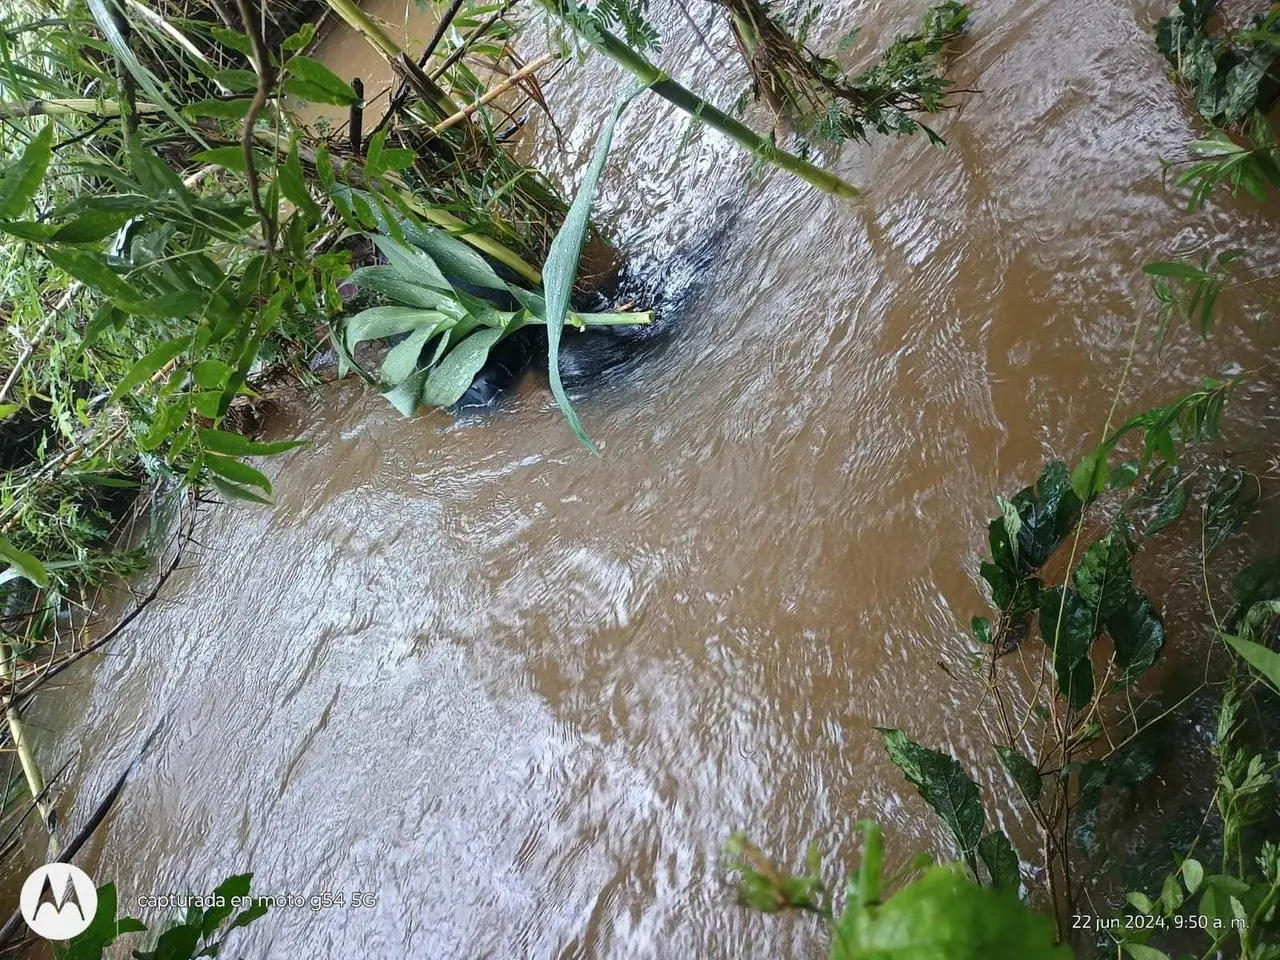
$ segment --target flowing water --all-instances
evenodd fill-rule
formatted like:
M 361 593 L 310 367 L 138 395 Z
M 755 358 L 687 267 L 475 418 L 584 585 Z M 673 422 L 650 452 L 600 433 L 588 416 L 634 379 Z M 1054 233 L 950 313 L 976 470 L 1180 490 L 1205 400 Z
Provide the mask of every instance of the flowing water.
M 759 918 L 733 905 L 718 858 L 723 840 L 738 827 L 792 864 L 816 840 L 832 880 L 856 860 L 855 821 L 873 816 L 888 826 L 893 860 L 947 848 L 923 804 L 886 760 L 873 727 L 890 725 L 959 754 L 987 790 L 1007 790 L 973 715 L 966 622 L 984 609 L 976 574 L 995 497 L 1031 482 L 1046 456 L 1077 457 L 1101 432 L 1137 322 L 1144 323 L 1121 413 L 1168 400 L 1205 376 L 1261 368 L 1229 413 L 1228 447 L 1247 450 L 1276 429 L 1272 331 L 1259 325 L 1252 287 L 1224 294 L 1223 324 L 1207 344 L 1180 327 L 1158 360 L 1143 262 L 1244 236 L 1264 255 L 1267 213 L 1242 204 L 1192 218 L 1162 185 L 1157 156 L 1176 158 L 1197 127 L 1150 40 L 1162 3 L 983 1 L 951 73 L 975 93 L 938 122 L 947 150 L 916 139 L 849 146 L 831 163 L 871 193 L 858 206 L 838 203 L 777 172 L 748 182 L 748 159 L 710 132 L 679 148 L 685 117 L 654 97 L 640 99 L 622 123 L 600 210 L 641 272 L 666 279 L 682 309 L 670 342 L 636 370 L 581 399 L 579 409 L 604 458 L 586 456 L 536 380 L 483 422 L 428 415 L 407 422 L 355 383 L 323 388 L 274 429 L 311 443 L 270 461 L 277 507 L 210 509 L 199 563 L 52 707 L 46 766 L 75 758 L 67 820 L 79 823 L 158 719 L 170 719 L 85 859 L 91 874 L 120 883 L 122 898 L 207 889 L 230 873 L 252 869 L 260 894 L 376 893 L 371 909 L 276 909 L 238 940 L 248 957 L 822 957 L 822 939 L 809 919 Z M 542 124 L 536 153 L 544 167 L 571 187 L 624 76 L 596 58 L 549 87 L 564 145 Z M 710 28 L 714 57 L 670 16 L 665 64 L 723 104 L 732 102 L 745 81 L 723 25 Z M 827 50 L 855 23 L 864 31 L 849 61 L 915 22 L 925 3 L 827 3 L 816 41 Z M 1200 656 L 1189 618 L 1199 587 L 1191 563 L 1139 573 L 1171 622 L 1169 661 Z M 319 50 L 345 76 L 372 72 L 358 45 Z

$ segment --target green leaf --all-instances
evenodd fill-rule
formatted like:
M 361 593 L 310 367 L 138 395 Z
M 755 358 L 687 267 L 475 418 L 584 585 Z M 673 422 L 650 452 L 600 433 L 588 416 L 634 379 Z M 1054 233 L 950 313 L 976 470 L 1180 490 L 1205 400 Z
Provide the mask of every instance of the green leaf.
M 295 139 L 285 162 L 278 172 L 278 180 L 282 194 L 312 221 L 319 220 L 321 212 L 307 188 L 300 161 L 297 141 Z
M 1029 802 L 1035 802 L 1042 792 L 1042 780 L 1037 767 L 1019 751 L 1015 748 L 1007 745 L 999 745 L 995 748 L 1003 765 L 1010 774 L 1023 797 Z
M 1186 280 L 1196 281 L 1206 279 L 1210 276 L 1207 272 L 1191 266 L 1185 263 L 1174 261 L 1161 261 L 1147 264 L 1143 268 L 1143 272 L 1148 275 L 1170 277 Z
M 392 267 L 383 265 L 358 268 L 346 280 L 362 291 L 368 291 L 397 301 L 405 305 L 422 309 L 436 309 L 449 300 L 448 296 L 437 289 L 432 289 L 404 279 L 399 272 Z
M 138 385 L 154 376 L 171 361 L 189 347 L 191 342 L 191 336 L 181 336 L 162 343 L 135 362 L 112 393 L 112 401 L 117 400 Z
M 287 92 L 312 102 L 344 106 L 348 106 L 362 102 L 350 85 L 338 78 L 328 67 L 306 56 L 296 55 L 284 64 L 284 72 L 289 76 L 284 85 Z
M 219 390 L 225 385 L 233 370 L 230 365 L 222 361 L 214 359 L 208 359 L 196 363 L 192 368 L 192 375 L 198 385 L 206 390 Z
M 230 917 L 234 909 L 231 901 L 249 896 L 251 885 L 252 873 L 244 873 L 227 878 L 215 891 L 215 897 L 221 897 L 225 902 L 223 906 L 214 906 L 205 912 L 202 925 L 202 937 L 207 940 L 226 919 Z
M 73 244 L 95 243 L 115 234 L 133 217 L 131 213 L 120 211 L 94 210 L 85 213 L 57 229 L 50 238 L 53 242 Z
M 157 105 L 197 143 L 204 145 L 205 141 L 200 135 L 181 115 L 167 97 L 161 84 L 150 70 L 139 61 L 128 39 L 121 32 L 111 6 L 112 0 L 87 0 L 87 5 L 95 22 L 110 46 L 114 55 L 144 90 L 149 100 Z
M 1095 635 L 1093 613 L 1075 592 L 1056 587 L 1044 592 L 1039 609 L 1039 624 L 1042 640 L 1051 653 L 1060 694 L 1067 698 L 1072 709 L 1080 710 L 1091 700 L 1093 693 L 1093 676 L 1089 653 Z
M 469 387 L 486 360 L 490 349 L 501 339 L 505 331 L 497 328 L 485 328 L 474 333 L 452 349 L 431 373 L 424 384 L 420 399 L 421 405 L 445 407 L 451 406 L 459 400 Z
M 1017 893 L 1021 884 L 1019 860 L 1007 836 L 1001 831 L 995 831 L 983 837 L 978 846 L 978 854 L 986 867 L 993 887 Z
M 369 234 L 370 238 L 387 259 L 391 267 L 407 282 L 452 293 L 452 287 L 432 258 L 422 251 L 382 234 Z
M 1167 954 L 1155 948 L 1142 944 L 1131 942 L 1124 942 L 1123 947 L 1124 951 L 1134 960 L 1170 960 Z
M 246 486 L 242 486 L 228 481 L 214 474 L 209 478 L 215 489 L 221 493 L 226 501 L 240 500 L 268 506 L 272 505 L 272 501 Z
M 882 736 L 886 750 L 890 757 L 948 828 L 964 856 L 971 857 L 980 843 L 985 817 L 977 786 L 954 758 L 916 743 L 899 730 L 891 728 L 876 728 Z
M 1091 544 L 1074 573 L 1075 585 L 1080 598 L 1094 615 L 1097 621 L 1103 621 L 1117 613 L 1125 605 L 1133 591 L 1129 567 L 1129 555 L 1126 545 L 1120 537 L 1113 533 Z
M 1223 634 L 1224 640 L 1277 691 L 1280 691 L 1280 654 L 1256 642 L 1228 634 Z
M 0 232 L 5 233 L 18 238 L 36 243 L 45 243 L 57 232 L 57 228 L 54 224 L 25 221 L 8 221 L 0 220 Z
M 369 308 L 348 319 L 344 326 L 344 342 L 348 349 L 353 349 L 362 342 L 391 337 L 428 327 L 434 327 L 447 318 L 439 311 L 397 306 L 386 306 Z
M 205 466 L 215 474 L 236 484 L 257 487 L 269 495 L 271 491 L 270 480 L 260 471 L 237 459 L 207 453 L 204 459 Z
M 17 548 L 6 537 L 0 536 L 0 558 L 8 562 L 17 573 L 41 589 L 47 588 L 50 582 L 48 574 L 43 564 L 33 556 Z
M 52 154 L 54 123 L 49 121 L 34 138 L 28 142 L 18 160 L 9 166 L 0 185 L 0 219 L 13 219 L 22 214 L 33 199 L 45 176 Z
M 401 342 L 388 351 L 381 367 L 380 374 L 383 383 L 389 385 L 398 384 L 417 370 L 419 357 L 426 342 L 442 331 L 451 322 L 439 314 L 439 319 L 436 323 L 424 325 L 411 333 Z
M 1136 480 L 1140 472 L 1140 465 L 1133 461 L 1123 461 L 1110 471 L 1108 484 L 1112 490 L 1126 489 Z
M 287 441 L 257 442 L 240 435 L 218 429 L 209 428 L 199 430 L 199 439 L 206 450 L 216 453 L 234 457 L 278 454 L 304 445 L 306 441 L 293 440 Z
M 1125 900 L 1143 915 L 1150 915 L 1154 908 L 1154 904 L 1150 898 L 1144 893 L 1136 891 L 1130 891 L 1125 894 Z
M 1071 473 L 1070 481 L 1073 492 L 1082 503 L 1091 503 L 1105 488 L 1107 472 L 1106 449 L 1100 449 L 1084 457 Z
M 183 107 L 183 113 L 191 119 L 210 118 L 232 121 L 243 121 L 252 103 L 251 98 L 243 97 L 235 99 L 208 99 L 196 102 Z
M 1165 634 L 1161 618 L 1145 594 L 1132 589 L 1124 605 L 1106 620 L 1106 628 L 1113 641 L 1113 661 L 1122 671 L 1118 682 L 1125 683 L 1130 682 L 1154 664 L 1163 648 Z
M 832 960 L 1071 960 L 1071 951 L 1065 946 L 1055 946 L 1051 922 L 1008 893 L 981 888 L 970 880 L 959 865 L 934 866 L 879 907 L 845 911 L 837 928 L 830 956 Z
M 239 146 L 225 146 L 202 151 L 193 155 L 191 159 L 196 163 L 217 165 L 239 173 L 247 173 L 247 168 L 243 148 Z M 260 169 L 271 164 L 271 158 L 266 152 L 254 149 L 255 167 Z
M 636 91 L 617 100 L 601 132 L 593 157 L 584 175 L 578 192 L 548 252 L 543 271 L 549 351 L 548 371 L 552 393 L 578 439 L 596 456 L 599 451 L 586 433 L 564 390 L 559 367 L 559 346 L 582 251 L 590 225 L 591 207 L 611 144 L 615 126 L 623 111 L 640 90 Z
M 1204 877 L 1204 867 L 1198 860 L 1188 857 L 1183 862 L 1180 868 L 1187 891 L 1189 895 L 1195 894 L 1200 887 Z
M 1156 504 L 1156 511 L 1143 530 L 1143 537 L 1150 537 L 1174 524 L 1180 517 L 1185 507 L 1187 500 L 1185 480 L 1178 468 L 1159 471 L 1159 480 L 1154 474 L 1144 487 L 1143 499 Z
M 56 266 L 86 286 L 99 292 L 111 299 L 126 302 L 137 302 L 145 299 L 142 293 L 115 273 L 100 255 L 83 250 L 52 248 L 45 249 L 45 256 Z

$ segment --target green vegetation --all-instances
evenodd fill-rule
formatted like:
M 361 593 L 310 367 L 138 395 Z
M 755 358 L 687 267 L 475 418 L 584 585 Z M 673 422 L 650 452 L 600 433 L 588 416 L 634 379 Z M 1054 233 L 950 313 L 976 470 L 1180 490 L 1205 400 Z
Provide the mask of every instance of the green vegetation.
M 604 124 L 594 159 L 572 205 L 537 171 L 515 160 L 505 146 L 510 115 L 494 98 L 512 90 L 546 109 L 536 71 L 561 60 L 567 48 L 526 64 L 515 55 L 513 5 L 453 4 L 416 62 L 352 2 L 329 0 L 328 8 L 360 32 L 401 77 L 384 115 L 366 125 L 361 92 L 310 55 L 316 29 L 285 4 L 75 0 L 51 15 L 47 4 L 21 0 L 0 11 L 0 261 L 0 318 L 8 335 L 0 346 L 0 689 L 23 786 L 49 831 L 50 854 L 60 851 L 54 812 L 23 721 L 23 707 L 43 683 L 111 639 L 149 603 L 178 562 L 203 497 L 270 504 L 273 483 L 259 458 L 286 452 L 296 441 L 253 439 L 275 392 L 288 383 L 315 384 L 311 360 L 332 343 L 343 374 L 354 370 L 404 413 L 453 405 L 503 340 L 530 323 L 547 326 L 552 393 L 581 441 L 595 451 L 560 382 L 557 351 L 564 326 L 645 323 L 648 312 L 585 313 L 572 303 L 583 248 L 604 238 L 589 220 L 592 200 L 626 96 Z M 747 146 L 757 163 L 775 163 L 842 197 L 857 194 L 850 186 L 677 84 L 628 43 L 654 48 L 659 40 L 638 9 L 612 2 L 590 11 L 562 4 L 551 11 L 580 37 L 639 74 L 645 86 Z M 113 629 L 95 620 L 102 594 L 159 557 L 162 575 Z M 936 104 L 906 76 L 941 49 L 942 28 L 897 49 L 883 81 Z M 307 103 L 349 112 L 348 128 L 305 127 L 295 115 Z M 9 812 L 22 818 L 21 791 L 10 790 Z M 953 3 L 950 37 L 965 19 Z M 940 94 L 946 83 L 931 75 L 925 87 Z M 354 310 L 339 289 L 358 292 Z
M 56 960 L 99 960 L 108 955 L 108 949 L 116 946 L 122 937 L 132 937 L 135 945 L 131 955 L 139 960 L 193 960 L 198 957 L 222 956 L 227 939 L 236 930 L 250 925 L 268 912 L 268 901 L 250 897 L 252 873 L 229 877 L 210 896 L 201 898 L 208 905 L 188 907 L 182 919 L 159 931 L 148 931 L 147 926 L 135 918 L 118 916 L 118 898 L 114 883 L 98 887 L 98 909 L 89 927 L 64 947 L 54 946 Z M 149 949 L 141 949 L 141 943 L 150 940 Z
M 784 907 L 814 910 L 832 921 L 832 957 L 932 956 L 960 958 L 1057 956 L 1025 939 L 1033 907 L 1053 916 L 1054 938 L 1077 954 L 1165 960 L 1171 957 L 1280 957 L 1280 826 L 1276 794 L 1280 760 L 1269 737 L 1280 699 L 1280 655 L 1274 647 L 1280 618 L 1280 559 L 1268 555 L 1232 570 L 1223 547 L 1258 509 L 1262 480 L 1224 458 L 1192 458 L 1191 445 L 1214 437 L 1237 382 L 1206 379 L 1201 388 L 1101 431 L 1102 441 L 1073 467 L 1049 462 L 1035 484 L 997 502 L 1000 512 L 987 527 L 990 556 L 980 565 L 993 613 L 972 619 L 978 709 L 991 746 L 1015 789 L 1015 804 L 1036 826 L 1036 854 L 1027 871 L 1005 833 L 986 830 L 981 790 L 956 759 L 890 729 L 881 731 L 887 753 L 940 819 L 954 844 L 958 864 L 942 868 L 918 857 L 896 878 L 904 886 L 881 906 L 866 906 L 879 923 L 896 915 L 903 894 L 917 908 L 915 929 L 942 942 L 848 943 L 846 918 L 834 921 L 814 865 L 802 878 L 781 873 L 757 852 L 747 858 L 740 836 L 729 844 L 744 903 L 771 913 Z M 1175 188 L 1190 188 L 1189 210 L 1202 211 L 1220 186 L 1263 200 L 1280 182 L 1275 132 L 1255 108 L 1280 45 L 1273 12 L 1226 44 L 1208 38 L 1214 4 L 1185 1 L 1158 26 L 1157 43 L 1194 90 L 1201 115 L 1237 129 L 1246 118 L 1250 145 L 1240 146 L 1225 128 L 1191 144 L 1191 164 L 1173 180 Z M 1203 639 L 1204 681 L 1171 704 L 1138 689 L 1143 676 L 1158 663 L 1170 628 L 1133 576 L 1132 565 L 1142 555 L 1167 556 L 1159 535 L 1197 513 L 1204 611 L 1213 628 Z M 1207 758 L 1214 788 L 1195 817 L 1200 826 L 1189 839 L 1175 837 L 1136 873 L 1108 858 L 1098 838 L 1127 828 L 1114 800 L 1137 787 L 1162 799 L 1196 761 L 1168 755 L 1171 727 L 1206 694 L 1217 698 L 1217 717 Z M 1246 252 L 1235 247 L 1190 263 L 1175 259 L 1146 265 L 1160 309 L 1155 338 L 1162 345 L 1176 315 L 1207 336 L 1229 266 Z M 852 901 L 867 863 L 880 864 L 879 836 L 869 832 L 864 839 L 864 865 L 849 886 Z M 1234 591 L 1227 610 L 1211 593 L 1210 582 L 1229 573 Z M 1112 403 L 1115 416 L 1142 328 L 1139 322 Z M 1109 875 L 1128 885 L 1110 899 L 1096 881 Z M 1181 774 L 1157 779 L 1162 762 Z M 982 892 L 992 900 L 984 907 L 970 906 Z M 941 869 L 954 887 L 941 888 Z

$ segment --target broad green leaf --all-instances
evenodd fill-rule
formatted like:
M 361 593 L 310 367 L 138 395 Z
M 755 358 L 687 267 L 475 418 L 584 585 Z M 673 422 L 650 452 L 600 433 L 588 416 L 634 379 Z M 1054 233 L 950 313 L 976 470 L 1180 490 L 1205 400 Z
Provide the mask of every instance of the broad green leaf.
M 448 296 L 437 289 L 432 289 L 404 279 L 398 271 L 392 267 L 383 265 L 358 268 L 346 280 L 361 290 L 366 290 L 397 301 L 408 306 L 424 309 L 436 309 L 449 300 Z
M 1280 654 L 1254 641 L 1224 633 L 1223 638 L 1244 660 L 1266 679 L 1273 688 L 1280 693 Z
M 1178 468 L 1174 467 L 1166 470 L 1162 469 L 1144 485 L 1143 499 L 1154 504 L 1156 508 L 1154 515 L 1143 530 L 1142 537 L 1149 537 L 1169 527 L 1179 519 L 1185 507 L 1187 499 L 1185 479 Z
M 1198 860 L 1188 857 L 1183 862 L 1180 869 L 1189 895 L 1195 894 L 1200 887 L 1204 877 L 1204 867 Z
M 380 373 L 383 383 L 390 385 L 398 384 L 415 371 L 418 365 L 419 356 L 428 340 L 439 333 L 448 322 L 442 315 L 436 324 L 427 324 L 413 331 L 401 342 L 388 351 L 381 367 Z
M 586 433 L 564 390 L 559 367 L 559 349 L 562 332 L 570 307 L 571 296 L 583 247 L 590 227 L 590 214 L 593 201 L 611 144 L 615 126 L 624 109 L 641 90 L 637 90 L 617 100 L 601 132 L 593 157 L 584 175 L 578 192 L 549 250 L 543 270 L 549 350 L 548 373 L 553 395 L 578 439 L 595 455 L 599 455 L 598 449 Z
M 424 369 L 412 373 L 390 388 L 382 391 L 381 395 L 404 417 L 412 417 L 416 412 L 421 400 L 422 388 L 428 377 L 428 370 Z
M 200 430 L 198 435 L 202 445 L 208 451 L 233 457 L 278 454 L 304 445 L 306 441 L 295 440 L 264 442 L 253 441 L 241 435 L 218 429 L 209 428 Z
M 387 259 L 390 265 L 405 281 L 451 293 L 453 288 L 434 261 L 426 253 L 383 234 L 369 234 L 370 238 Z
M 993 888 L 1017 893 L 1021 884 L 1019 860 L 1007 836 L 1001 831 L 995 831 L 982 838 L 978 846 L 978 854 L 987 869 Z
M 1120 537 L 1113 533 L 1091 544 L 1074 573 L 1075 585 L 1080 598 L 1094 615 L 1096 622 L 1104 621 L 1122 609 L 1133 591 L 1130 574 L 1128 550 Z
M 1083 503 L 1090 503 L 1105 490 L 1107 471 L 1106 448 L 1092 452 L 1084 457 L 1072 471 L 1070 480 L 1072 489 L 1078 499 Z
M 428 406 L 449 407 L 458 401 L 469 387 L 486 360 L 490 349 L 503 337 L 505 331 L 495 328 L 485 328 L 474 333 L 456 345 L 429 375 L 422 389 L 420 404 Z
M 11 220 L 21 215 L 32 201 L 45 176 L 52 154 L 54 123 L 49 121 L 26 146 L 16 162 L 12 163 L 5 172 L 4 179 L 0 183 L 0 219 Z
M 970 880 L 960 865 L 934 866 L 878 907 L 846 911 L 836 929 L 830 960 L 1072 960 L 1070 948 L 1054 945 L 1052 922 L 1006 892 L 984 889 Z
M 1146 894 L 1139 891 L 1130 891 L 1125 893 L 1125 900 L 1143 915 L 1150 915 L 1154 908 L 1154 903 Z
M 192 368 L 192 376 L 200 387 L 210 390 L 219 390 L 225 385 L 232 372 L 231 366 L 223 361 L 212 359 L 208 359 L 196 363 Z
M 215 896 L 221 898 L 225 903 L 221 906 L 213 906 L 204 913 L 201 932 L 204 938 L 209 938 L 225 920 L 231 916 L 235 909 L 232 903 L 237 900 L 248 896 L 251 888 L 252 872 L 228 877 L 215 891 Z
M 342 344 L 346 351 L 354 350 L 359 343 L 396 336 L 428 328 L 436 332 L 453 323 L 452 319 L 437 311 L 406 307 L 389 306 L 370 308 L 352 317 L 345 323 Z
M 1119 682 L 1126 683 L 1136 678 L 1154 664 L 1162 650 L 1165 634 L 1162 621 L 1146 594 L 1132 589 L 1123 606 L 1106 620 L 1106 628 L 1113 641 L 1113 661 L 1122 670 Z
M 6 419 L 23 408 L 20 404 L 4 403 L 0 405 L 0 420 Z
M 1133 461 L 1123 461 L 1110 471 L 1108 483 L 1111 489 L 1116 490 L 1125 489 L 1132 485 L 1140 473 L 1140 465 Z
M 1089 653 L 1095 635 L 1093 613 L 1074 591 L 1056 587 L 1044 592 L 1041 599 L 1038 619 L 1042 640 L 1051 653 L 1060 694 L 1068 699 L 1072 709 L 1081 709 L 1091 700 L 1093 693 L 1093 676 Z
M 153 377 L 170 362 L 190 346 L 191 336 L 180 336 L 160 344 L 134 363 L 113 392 L 112 401 L 117 400 L 136 386 Z
M 347 106 L 362 102 L 351 86 L 339 78 L 328 67 L 306 56 L 296 55 L 284 64 L 284 72 L 289 76 L 285 83 L 286 91 L 311 102 Z
M 485 260 L 469 246 L 441 230 L 412 223 L 404 218 L 399 218 L 398 224 L 409 244 L 425 252 L 443 273 L 470 285 L 503 293 L 509 293 L 508 286 Z M 380 223 L 387 218 L 379 216 Z
M 49 578 L 45 567 L 39 560 L 30 554 L 19 549 L 4 537 L 0 535 L 0 559 L 7 561 L 13 569 L 36 586 L 43 589 L 49 586 Z
M 878 728 L 890 757 L 948 828 L 964 856 L 971 857 L 980 843 L 985 817 L 977 786 L 954 758 L 916 743 L 899 730 L 891 728 Z
M 270 494 L 271 486 L 270 480 L 260 471 L 237 459 L 208 453 L 204 459 L 205 466 L 219 476 L 236 484 L 257 487 Z
M 1037 767 L 1019 751 L 1015 748 L 1007 745 L 998 745 L 996 749 L 1003 766 L 1009 772 L 1022 795 L 1029 802 L 1035 802 L 1042 792 L 1042 780 Z

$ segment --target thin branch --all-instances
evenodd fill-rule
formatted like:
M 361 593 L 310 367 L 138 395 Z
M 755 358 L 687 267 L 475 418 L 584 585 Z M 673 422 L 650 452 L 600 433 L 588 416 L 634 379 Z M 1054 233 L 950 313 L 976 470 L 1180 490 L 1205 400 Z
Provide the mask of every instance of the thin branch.
M 269 251 L 275 247 L 276 224 L 263 205 L 253 147 L 255 127 L 259 116 L 266 104 L 275 81 L 273 65 L 269 55 L 258 18 L 254 18 L 250 0 L 236 0 L 244 30 L 251 40 L 252 58 L 258 81 L 257 88 L 245 117 L 242 136 L 242 145 L 252 206 L 262 225 L 264 241 Z

